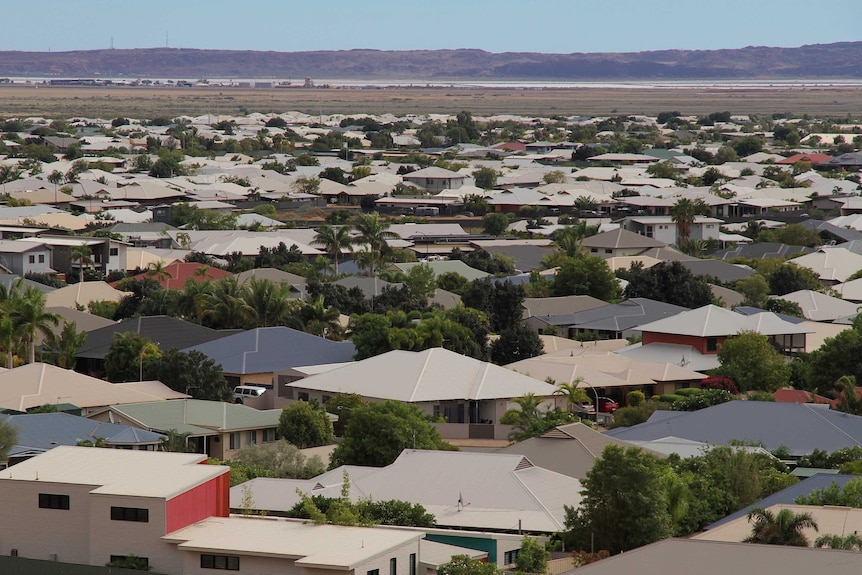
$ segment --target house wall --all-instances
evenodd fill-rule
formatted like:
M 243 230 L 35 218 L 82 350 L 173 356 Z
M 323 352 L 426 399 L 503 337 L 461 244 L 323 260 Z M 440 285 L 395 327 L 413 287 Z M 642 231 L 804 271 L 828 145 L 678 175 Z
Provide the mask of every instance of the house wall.
M 638 248 L 589 248 L 590 255 L 601 257 L 606 259 L 614 257 L 634 256 L 644 251 L 645 247 L 640 247 Z
M 715 223 L 704 223 L 702 224 L 693 224 L 691 228 L 691 239 L 696 240 L 719 240 L 719 224 Z
M 164 533 L 170 533 L 211 516 L 224 517 L 229 516 L 229 471 L 217 477 L 212 479 L 167 501 L 166 507 Z
M 52 263 L 51 250 L 47 248 L 40 250 L 32 250 L 24 254 L 18 254 L 21 258 L 21 272 L 15 272 L 22 276 L 28 273 L 52 273 Z M 33 262 L 29 262 L 32 256 Z
M 111 240 L 107 247 L 108 253 L 107 259 L 105 263 L 106 272 L 115 271 L 126 271 L 128 268 L 127 245 Z M 116 255 L 111 255 L 112 250 L 116 250 Z
M 90 519 L 91 531 L 89 555 L 89 564 L 94 565 L 103 565 L 110 561 L 111 555 L 134 555 L 138 557 L 145 557 L 155 573 L 179 573 L 181 568 L 181 553 L 175 546 L 164 542 L 159 538 L 166 534 L 166 504 L 165 499 L 93 494 L 90 497 Z M 140 522 L 111 520 L 110 510 L 112 506 L 139 508 L 149 509 L 149 522 Z
M 20 557 L 76 563 L 89 564 L 90 539 L 91 533 L 90 491 L 99 486 L 91 485 L 73 485 L 48 482 L 15 480 L 0 481 L 0 554 L 9 555 L 12 549 L 16 549 Z M 38 499 L 40 493 L 69 495 L 69 510 L 39 508 Z
M 717 354 L 717 348 L 727 339 L 727 335 L 714 338 L 706 338 L 673 334 L 668 334 L 649 332 L 643 332 L 642 337 L 642 344 L 647 345 L 651 343 L 666 343 L 692 346 L 702 354 Z M 714 339 L 716 343 L 716 349 L 712 350 L 708 350 L 708 340 Z

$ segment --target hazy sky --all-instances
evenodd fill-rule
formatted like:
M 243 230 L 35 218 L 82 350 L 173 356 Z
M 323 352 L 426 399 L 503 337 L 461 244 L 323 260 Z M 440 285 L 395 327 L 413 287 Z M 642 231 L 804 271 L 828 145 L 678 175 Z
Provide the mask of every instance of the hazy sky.
M 506 0 L 146 0 L 138 3 L 125 0 L 21 0 L 3 2 L 0 50 L 57 51 L 109 48 L 112 40 L 115 48 L 143 48 L 165 46 L 167 31 L 170 47 L 290 51 L 362 48 L 407 49 L 476 48 L 493 51 L 577 52 L 736 48 L 752 45 L 783 46 L 862 40 L 862 0 Z

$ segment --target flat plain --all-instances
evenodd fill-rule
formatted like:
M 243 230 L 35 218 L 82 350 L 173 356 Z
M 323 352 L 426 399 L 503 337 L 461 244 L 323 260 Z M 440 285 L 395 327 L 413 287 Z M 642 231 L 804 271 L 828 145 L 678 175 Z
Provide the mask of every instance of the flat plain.
M 0 117 L 43 116 L 49 118 L 93 117 L 106 118 L 125 116 L 136 118 L 172 117 L 180 115 L 239 115 L 250 112 L 277 112 L 299 111 L 314 115 L 370 113 L 413 114 L 452 113 L 467 109 L 476 115 L 512 114 L 530 116 L 599 116 L 615 114 L 656 114 L 662 111 L 676 111 L 687 115 L 726 111 L 738 114 L 757 114 L 788 113 L 795 116 L 842 117 L 862 111 L 862 86 L 787 87 L 637 88 L 438 88 L 306 88 L 148 87 L 56 87 L 33 85 L 0 85 Z

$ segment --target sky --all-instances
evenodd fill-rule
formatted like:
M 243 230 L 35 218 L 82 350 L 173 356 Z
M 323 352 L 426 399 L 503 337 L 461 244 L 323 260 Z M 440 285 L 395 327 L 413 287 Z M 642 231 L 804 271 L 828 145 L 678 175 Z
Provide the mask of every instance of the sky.
M 393 50 L 476 48 L 492 52 L 523 51 L 551 53 L 592 52 L 620 52 L 671 49 L 710 49 L 773 46 L 790 47 L 811 44 L 862 40 L 862 0 L 375 0 L 149 0 L 133 3 L 127 0 L 22 0 L 3 3 L 0 50 L 61 51 L 114 48 L 147 48 L 169 46 L 179 48 L 291 51 L 367 48 Z

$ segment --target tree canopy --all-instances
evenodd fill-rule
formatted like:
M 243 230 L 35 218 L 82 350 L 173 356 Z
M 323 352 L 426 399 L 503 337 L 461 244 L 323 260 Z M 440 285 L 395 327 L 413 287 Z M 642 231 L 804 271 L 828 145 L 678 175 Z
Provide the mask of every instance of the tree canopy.
M 718 352 L 718 359 L 721 365 L 714 373 L 732 379 L 740 391 L 758 390 L 772 392 L 789 384 L 791 372 L 782 355 L 772 345 L 766 336 L 753 332 L 743 332 L 724 341 Z
M 282 409 L 277 430 L 280 437 L 301 448 L 314 447 L 331 444 L 333 436 L 333 428 L 326 411 L 317 406 L 305 401 L 296 401 Z
M 713 298 L 711 290 L 707 282 L 703 277 L 694 275 L 678 261 L 660 263 L 647 269 L 633 264 L 627 271 L 617 274 L 629 282 L 624 292 L 625 298 L 646 298 L 694 309 L 711 303 Z

